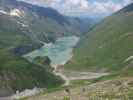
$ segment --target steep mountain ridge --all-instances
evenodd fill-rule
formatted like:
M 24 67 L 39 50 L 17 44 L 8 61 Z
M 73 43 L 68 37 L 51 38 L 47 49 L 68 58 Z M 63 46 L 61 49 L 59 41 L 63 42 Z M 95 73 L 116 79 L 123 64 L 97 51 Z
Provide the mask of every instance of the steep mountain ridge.
M 14 10 L 16 10 L 17 11 L 12 13 L 21 13 L 24 15 L 20 16 L 14 16 L 14 20 L 18 23 L 16 23 L 17 26 L 21 25 L 22 32 L 24 30 L 28 30 L 24 33 L 26 34 L 32 38 L 34 37 L 35 39 L 32 40 L 38 40 L 36 39 L 43 41 L 47 41 L 46 38 L 52 39 L 56 39 L 55 38 L 63 35 L 61 34 L 64 33 L 64 35 L 81 35 L 81 32 L 83 32 L 88 29 L 82 29 L 84 24 L 83 21 L 77 18 L 75 18 L 64 16 L 59 13 L 55 10 L 51 8 L 46 8 L 37 6 L 14 0 L 1 0 L 0 3 L 0 9 L 8 13 L 9 13 Z M 91 26 L 92 22 L 90 22 L 90 26 Z M 89 23 L 88 24 L 89 26 Z M 41 38 L 42 37 L 44 38 Z
M 131 4 L 110 16 L 106 18 L 92 29 L 92 31 L 88 32 L 88 33 L 81 41 L 79 45 L 80 46 L 75 49 L 75 55 L 71 61 L 67 64 L 66 64 L 65 68 L 69 70 L 71 69 L 76 70 L 85 70 L 102 71 L 117 72 L 122 71 L 126 69 L 125 73 L 128 73 L 128 74 L 125 75 L 133 75 L 131 74 L 132 70 L 132 60 L 125 62 L 126 59 L 133 55 L 133 47 L 132 43 L 133 37 L 133 8 L 133 3 Z M 130 66 L 130 67 L 127 66 L 131 65 Z M 129 72 L 130 69 L 130 73 L 127 72 Z

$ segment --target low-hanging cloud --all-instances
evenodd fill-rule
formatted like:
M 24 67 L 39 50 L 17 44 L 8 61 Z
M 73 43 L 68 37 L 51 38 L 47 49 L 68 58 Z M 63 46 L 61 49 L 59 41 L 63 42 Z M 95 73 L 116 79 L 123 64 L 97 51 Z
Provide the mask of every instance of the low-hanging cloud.
M 116 0 L 117 1 L 118 1 L 116 4 L 115 0 L 22 0 L 18 0 L 18 1 L 22 1 L 30 3 L 36 5 L 47 7 L 51 7 L 57 10 L 61 13 L 66 15 L 75 16 L 88 16 L 103 15 L 105 16 L 110 14 L 120 9 L 128 4 L 132 2 L 132 0 Z

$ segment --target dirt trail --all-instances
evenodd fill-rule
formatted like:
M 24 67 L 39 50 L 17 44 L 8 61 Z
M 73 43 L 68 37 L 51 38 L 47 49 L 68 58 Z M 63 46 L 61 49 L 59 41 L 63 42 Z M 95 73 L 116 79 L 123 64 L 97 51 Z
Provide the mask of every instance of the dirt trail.
M 93 79 L 98 78 L 104 76 L 109 75 L 109 73 L 102 73 L 88 72 L 64 72 L 64 73 L 66 76 L 70 81 L 73 80 L 80 80 L 89 79 Z
M 66 86 L 69 85 L 72 80 L 78 80 L 93 79 L 98 78 L 104 76 L 109 75 L 109 73 L 102 73 L 88 72 L 82 72 L 70 71 L 66 71 L 63 69 L 58 69 L 58 67 L 54 67 L 55 69 L 53 72 L 54 74 L 60 76 L 64 81 L 65 79 L 65 83 L 62 85 Z
M 56 69 L 55 71 L 53 71 L 54 74 L 61 77 L 61 78 L 66 82 L 62 85 L 67 86 L 70 84 L 70 80 L 62 73 L 57 71 Z

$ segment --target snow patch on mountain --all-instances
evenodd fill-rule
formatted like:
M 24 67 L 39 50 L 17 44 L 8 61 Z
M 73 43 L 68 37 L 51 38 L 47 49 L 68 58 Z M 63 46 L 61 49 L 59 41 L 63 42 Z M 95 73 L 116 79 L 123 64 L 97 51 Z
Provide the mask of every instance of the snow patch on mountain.
M 24 15 L 24 11 L 20 10 L 15 8 L 16 9 L 12 9 L 8 12 L 4 10 L 0 10 L 0 14 L 2 14 L 11 16 L 16 17 L 23 17 Z
M 11 16 L 22 17 L 24 15 L 24 11 L 22 11 L 18 9 L 12 9 L 9 14 Z
M 3 10 L 0 10 L 0 14 L 3 14 L 7 15 L 9 13 Z

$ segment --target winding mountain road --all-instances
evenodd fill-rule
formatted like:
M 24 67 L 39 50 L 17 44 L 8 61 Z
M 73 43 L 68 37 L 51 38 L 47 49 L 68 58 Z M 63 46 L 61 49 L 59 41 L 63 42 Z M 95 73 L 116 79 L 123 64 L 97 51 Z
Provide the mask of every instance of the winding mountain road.
M 70 81 L 75 80 L 82 80 L 91 79 L 95 79 L 100 77 L 109 75 L 111 73 L 102 73 L 98 72 L 100 73 L 96 72 L 82 72 L 70 71 L 66 71 L 63 69 L 58 69 L 58 67 L 53 67 L 56 69 L 52 72 L 56 75 L 59 76 L 64 80 L 65 80 L 64 86 L 66 86 L 70 84 Z

